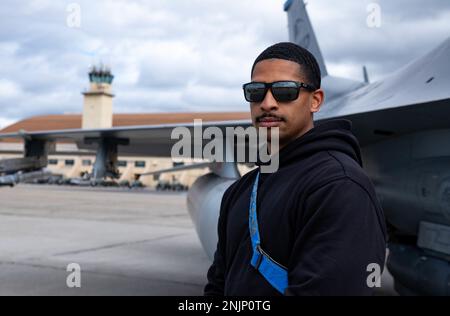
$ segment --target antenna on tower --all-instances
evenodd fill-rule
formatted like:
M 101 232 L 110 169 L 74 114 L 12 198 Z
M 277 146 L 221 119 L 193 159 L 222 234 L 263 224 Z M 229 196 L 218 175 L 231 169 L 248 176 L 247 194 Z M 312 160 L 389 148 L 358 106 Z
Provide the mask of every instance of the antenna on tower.
M 88 72 L 90 82 L 93 83 L 104 84 L 104 83 L 108 84 L 112 84 L 114 77 L 111 71 L 110 67 L 106 66 L 102 63 L 100 63 L 100 64 L 97 68 L 95 65 L 91 67 L 91 69 L 89 73 Z
M 363 75 L 365 84 L 369 84 L 370 83 L 367 69 L 365 65 L 363 67 Z

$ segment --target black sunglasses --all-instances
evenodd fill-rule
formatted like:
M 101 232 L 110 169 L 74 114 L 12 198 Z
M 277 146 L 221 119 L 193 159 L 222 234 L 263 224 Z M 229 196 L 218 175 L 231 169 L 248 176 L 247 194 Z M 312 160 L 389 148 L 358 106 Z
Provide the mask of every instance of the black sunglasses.
M 298 98 L 301 87 L 309 91 L 313 91 L 317 90 L 312 86 L 302 82 L 292 81 L 277 81 L 272 83 L 256 82 L 252 82 L 244 84 L 243 87 L 245 98 L 248 102 L 262 102 L 264 99 L 268 90 L 270 89 L 272 94 L 276 101 L 281 102 L 287 102 L 296 100 Z

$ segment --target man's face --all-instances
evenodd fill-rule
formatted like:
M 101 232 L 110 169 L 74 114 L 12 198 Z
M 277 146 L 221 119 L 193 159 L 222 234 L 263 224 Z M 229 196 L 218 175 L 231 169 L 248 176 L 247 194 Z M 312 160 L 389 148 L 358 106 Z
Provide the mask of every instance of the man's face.
M 318 89 L 314 93 L 302 88 L 300 92 L 299 96 L 296 100 L 287 102 L 279 102 L 275 100 L 270 90 L 267 93 L 263 101 L 250 103 L 252 122 L 255 127 L 267 127 L 269 136 L 271 127 L 279 127 L 279 142 L 280 148 L 304 134 L 313 127 L 313 120 L 312 113 L 318 111 L 322 102 L 323 96 L 323 91 Z M 269 83 L 277 81 L 298 81 L 310 84 L 302 74 L 300 65 L 291 61 L 280 59 L 267 59 L 259 62 L 255 65 L 251 80 L 254 82 L 262 82 Z

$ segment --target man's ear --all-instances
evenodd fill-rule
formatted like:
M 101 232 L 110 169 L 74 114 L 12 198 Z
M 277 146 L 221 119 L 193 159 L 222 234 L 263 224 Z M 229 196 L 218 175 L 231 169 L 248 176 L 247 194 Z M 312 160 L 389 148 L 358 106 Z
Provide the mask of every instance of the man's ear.
M 324 92 L 322 89 L 318 89 L 313 92 L 312 93 L 312 100 L 310 108 L 311 113 L 315 113 L 319 111 L 321 106 L 323 103 L 325 95 L 324 96 Z

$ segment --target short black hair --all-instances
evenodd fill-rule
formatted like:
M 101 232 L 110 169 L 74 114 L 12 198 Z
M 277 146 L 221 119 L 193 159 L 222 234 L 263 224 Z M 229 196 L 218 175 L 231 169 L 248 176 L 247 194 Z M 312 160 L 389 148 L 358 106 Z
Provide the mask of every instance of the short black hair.
M 303 73 L 305 75 L 307 82 L 305 83 L 312 85 L 315 89 L 319 89 L 321 85 L 321 75 L 320 68 L 316 59 L 313 54 L 306 49 L 296 44 L 289 42 L 282 42 L 273 45 L 267 48 L 256 58 L 252 67 L 251 74 L 252 76 L 256 64 L 260 61 L 273 58 L 286 60 L 295 62 L 299 64 Z

